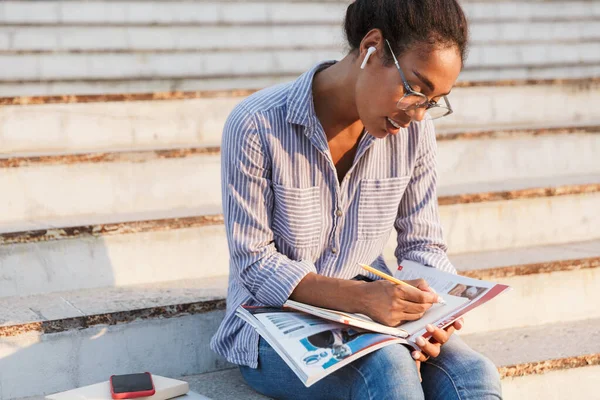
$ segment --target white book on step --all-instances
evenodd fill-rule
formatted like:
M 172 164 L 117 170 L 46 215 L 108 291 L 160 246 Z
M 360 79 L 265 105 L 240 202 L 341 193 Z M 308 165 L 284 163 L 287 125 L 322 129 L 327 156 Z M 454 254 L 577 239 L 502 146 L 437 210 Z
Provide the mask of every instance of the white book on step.
M 109 381 L 99 383 L 51 395 L 46 396 L 46 399 L 53 400 L 112 400 Z M 189 392 L 189 386 L 188 382 L 160 376 L 156 375 L 152 375 L 156 393 L 152 396 L 136 398 L 139 400 L 166 400 L 185 395 Z M 186 399 L 189 397 L 185 396 L 179 399 Z M 207 399 L 202 396 L 198 399 Z M 197 398 L 199 397 L 189 396 L 192 398 Z

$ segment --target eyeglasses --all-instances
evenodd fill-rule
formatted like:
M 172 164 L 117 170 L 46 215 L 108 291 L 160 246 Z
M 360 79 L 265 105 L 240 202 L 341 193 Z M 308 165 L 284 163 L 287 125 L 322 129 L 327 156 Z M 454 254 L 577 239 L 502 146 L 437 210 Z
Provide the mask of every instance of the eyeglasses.
M 452 114 L 453 110 L 446 96 L 443 96 L 444 105 L 438 103 L 434 101 L 430 101 L 425 95 L 412 89 L 407 81 L 389 42 L 387 39 L 385 41 L 391 53 L 402 80 L 405 93 L 401 99 L 397 102 L 397 108 L 404 112 L 412 118 L 415 116 L 417 110 L 424 107 L 431 119 L 437 119 Z

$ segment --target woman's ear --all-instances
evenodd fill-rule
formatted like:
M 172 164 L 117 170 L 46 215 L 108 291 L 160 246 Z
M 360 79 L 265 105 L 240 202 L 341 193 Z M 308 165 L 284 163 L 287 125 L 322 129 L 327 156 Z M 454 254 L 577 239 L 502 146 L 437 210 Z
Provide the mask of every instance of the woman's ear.
M 367 53 L 360 67 L 361 69 L 365 69 L 365 67 L 371 55 L 377 50 L 376 47 L 371 46 L 371 47 L 368 48 Z
M 384 39 L 383 38 L 381 30 L 377 28 L 373 28 L 364 36 L 358 48 L 359 52 L 359 57 L 362 52 L 362 51 L 366 50 L 366 54 L 360 68 L 365 69 L 366 65 L 371 57 L 373 53 L 379 50 L 381 52 L 382 44 Z M 380 58 L 383 55 L 383 54 L 380 54 Z

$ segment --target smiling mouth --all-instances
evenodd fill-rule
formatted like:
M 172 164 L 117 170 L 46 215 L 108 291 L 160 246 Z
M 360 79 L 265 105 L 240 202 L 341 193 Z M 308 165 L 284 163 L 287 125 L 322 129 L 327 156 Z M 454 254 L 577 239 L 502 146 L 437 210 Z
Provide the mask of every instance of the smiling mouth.
M 410 121 L 406 123 L 403 124 L 398 122 L 394 120 L 389 117 L 387 117 L 387 119 L 390 123 L 390 124 L 396 128 L 400 129 L 401 128 L 405 128 L 409 126 L 410 122 Z

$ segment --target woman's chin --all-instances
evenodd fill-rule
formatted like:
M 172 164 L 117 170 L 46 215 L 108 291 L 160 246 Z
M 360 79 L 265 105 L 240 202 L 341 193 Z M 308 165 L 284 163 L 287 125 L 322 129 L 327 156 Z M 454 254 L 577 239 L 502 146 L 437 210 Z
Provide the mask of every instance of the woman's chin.
M 383 129 L 378 129 L 380 130 L 370 131 L 372 130 L 367 130 L 371 136 L 374 136 L 375 138 L 382 139 L 391 134 L 387 132 L 387 131 Z
M 401 129 L 407 127 L 403 125 L 399 127 L 392 124 L 386 119 L 388 118 L 383 118 L 383 121 L 378 121 L 378 124 L 373 124 L 372 129 L 365 125 L 365 128 L 370 135 L 380 139 L 382 139 L 390 135 L 397 135 L 401 130 Z M 407 124 L 405 125 L 410 125 L 410 122 Z

